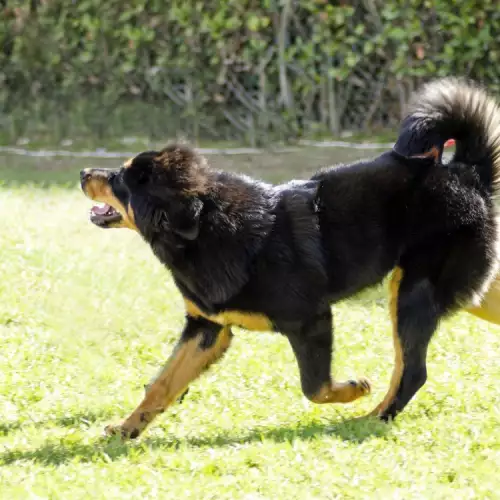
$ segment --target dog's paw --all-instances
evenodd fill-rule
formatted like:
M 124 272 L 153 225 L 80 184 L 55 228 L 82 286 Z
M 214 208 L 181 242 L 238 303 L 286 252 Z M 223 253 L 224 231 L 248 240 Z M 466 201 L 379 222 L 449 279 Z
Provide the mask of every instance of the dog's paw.
M 369 395 L 371 392 L 371 385 L 368 379 L 367 379 L 363 377 L 357 380 L 350 380 L 349 383 L 356 391 L 357 395 L 357 397 L 363 397 Z
M 129 429 L 121 425 L 108 425 L 105 429 L 105 435 L 109 437 L 116 436 L 120 436 L 123 440 L 129 439 L 133 439 L 137 438 L 140 434 L 140 430 L 135 428 Z

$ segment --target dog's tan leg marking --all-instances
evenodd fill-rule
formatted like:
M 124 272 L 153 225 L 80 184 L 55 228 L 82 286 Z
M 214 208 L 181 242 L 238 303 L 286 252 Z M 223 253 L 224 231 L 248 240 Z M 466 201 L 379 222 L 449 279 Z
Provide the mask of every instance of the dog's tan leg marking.
M 494 324 L 500 325 L 500 276 L 497 276 L 491 285 L 485 296 L 484 296 L 480 306 L 467 308 L 464 310 L 484 320 Z
M 157 415 L 164 412 L 166 408 L 173 404 L 186 389 L 189 383 L 195 379 L 214 362 L 221 358 L 224 353 L 230 346 L 232 335 L 229 327 L 222 327 L 214 344 L 208 348 L 201 347 L 203 337 L 202 333 L 187 341 L 180 341 L 166 364 L 156 379 L 147 389 L 144 399 L 129 417 L 120 425 L 106 427 L 106 434 L 110 435 L 119 434 L 123 437 L 136 438 Z
M 391 379 L 388 391 L 381 403 L 379 403 L 373 411 L 369 413 L 369 416 L 377 416 L 385 410 L 393 400 L 398 390 L 402 376 L 404 367 L 403 358 L 403 353 L 397 331 L 398 323 L 397 313 L 398 303 L 399 288 L 403 275 L 402 269 L 396 268 L 391 277 L 389 285 L 390 297 L 390 313 L 392 325 L 393 340 L 395 356 L 395 361 Z
M 371 390 L 370 383 L 365 379 L 360 379 L 356 381 L 343 382 L 345 383 L 331 382 L 326 384 L 314 395 L 309 398 L 312 402 L 319 404 L 332 403 L 348 403 L 356 400 L 359 398 L 369 394 Z

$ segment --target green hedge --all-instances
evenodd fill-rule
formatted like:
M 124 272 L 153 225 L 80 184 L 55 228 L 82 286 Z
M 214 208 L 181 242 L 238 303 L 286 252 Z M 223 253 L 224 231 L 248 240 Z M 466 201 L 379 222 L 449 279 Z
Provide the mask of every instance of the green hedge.
M 254 144 L 320 134 L 338 135 L 347 130 L 367 132 L 396 125 L 408 95 L 421 80 L 440 75 L 466 75 L 482 81 L 497 91 L 500 87 L 500 7 L 495 0 L 478 1 L 470 0 L 355 0 L 351 1 L 305 0 L 170 0 L 37 0 L 23 1 L 3 0 L 0 18 L 0 127 L 9 137 L 42 132 L 65 136 L 77 133 L 100 137 L 119 134 L 137 134 L 164 138 L 180 133 L 193 139 L 231 139 Z

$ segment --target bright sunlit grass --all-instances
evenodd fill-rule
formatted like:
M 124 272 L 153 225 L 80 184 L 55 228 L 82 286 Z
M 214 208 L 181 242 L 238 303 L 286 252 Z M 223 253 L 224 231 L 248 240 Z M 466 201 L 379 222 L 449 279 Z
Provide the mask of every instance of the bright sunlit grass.
M 136 234 L 123 230 L 99 230 L 85 220 L 89 203 L 77 189 L 25 187 L 0 190 L 0 498 L 50 498 L 73 499 L 146 498 L 206 499 L 315 498 L 498 498 L 500 447 L 500 329 L 462 313 L 443 324 L 430 349 L 429 381 L 395 424 L 349 420 L 370 410 L 384 396 L 392 367 L 392 344 L 384 289 L 372 291 L 335 307 L 336 337 L 335 375 L 341 380 L 361 375 L 369 377 L 375 387 L 372 396 L 350 405 L 313 406 L 301 394 L 295 360 L 284 336 L 239 332 L 225 359 L 194 384 L 185 400 L 157 419 L 138 441 L 127 444 L 102 438 L 103 426 L 126 417 L 143 396 L 143 386 L 166 359 L 183 325 L 182 301 L 169 276 Z

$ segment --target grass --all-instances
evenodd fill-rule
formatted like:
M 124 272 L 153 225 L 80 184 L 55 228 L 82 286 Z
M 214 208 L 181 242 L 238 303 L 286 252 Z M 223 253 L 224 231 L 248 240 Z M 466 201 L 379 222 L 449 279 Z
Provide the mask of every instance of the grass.
M 285 339 L 277 334 L 237 332 L 236 340 L 224 360 L 194 384 L 183 403 L 166 412 L 137 442 L 127 443 L 101 437 L 104 426 L 125 417 L 141 399 L 144 385 L 167 357 L 183 323 L 182 302 L 169 277 L 137 235 L 125 230 L 98 230 L 85 219 L 90 204 L 76 188 L 77 171 L 85 162 L 77 160 L 65 165 L 42 160 L 2 157 L 0 174 L 6 183 L 0 190 L 0 416 L 0 483 L 2 499 L 158 498 L 249 499 L 274 498 L 434 498 L 498 498 L 498 464 L 500 460 L 500 363 L 500 336 L 497 328 L 462 313 L 442 325 L 428 355 L 430 380 L 394 424 L 352 420 L 368 411 L 384 396 L 392 366 L 392 345 L 384 289 L 371 290 L 334 308 L 336 323 L 335 374 L 340 380 L 366 374 L 374 384 L 373 395 L 351 405 L 314 406 L 301 395 L 294 357 Z M 226 168 L 238 168 L 268 179 L 301 174 L 328 158 L 311 156 L 304 155 L 269 158 L 270 171 L 263 158 L 220 158 Z

